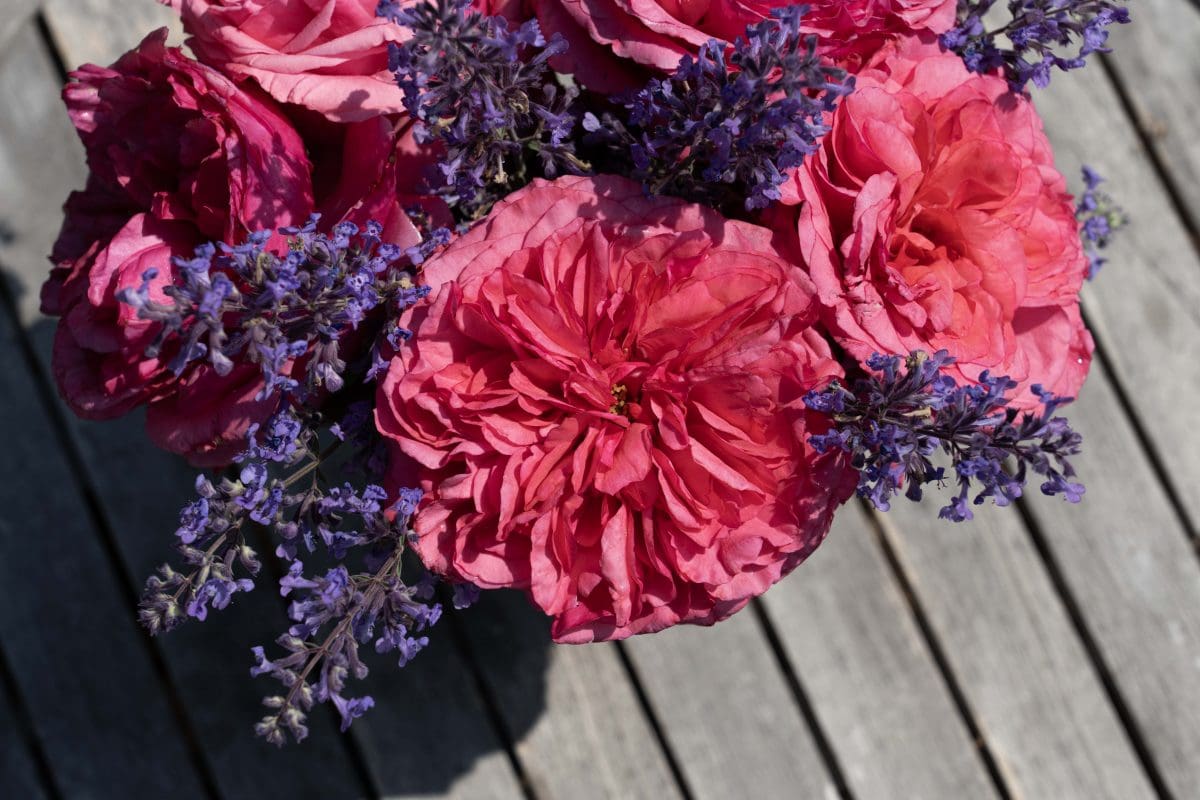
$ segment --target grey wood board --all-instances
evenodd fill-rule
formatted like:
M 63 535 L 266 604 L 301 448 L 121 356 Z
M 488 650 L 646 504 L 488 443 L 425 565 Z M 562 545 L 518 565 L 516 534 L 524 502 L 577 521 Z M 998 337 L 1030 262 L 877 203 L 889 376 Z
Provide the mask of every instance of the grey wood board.
M 1200 7 L 1189 0 L 1140 0 L 1129 4 L 1132 23 L 1114 27 L 1109 44 L 1113 51 L 1107 60 L 1122 84 L 1138 122 L 1184 201 L 1193 231 L 1200 230 L 1200 150 L 1197 146 L 1197 127 L 1200 122 Z M 1120 186 L 1113 189 L 1121 196 Z
M 152 659 L 99 541 L 73 475 L 57 446 L 55 432 L 25 364 L 13 321 L 0 311 L 0 396 L 5 398 L 5 412 L 0 418 L 0 477 L 0 581 L 6 596 L 0 607 L 0 640 L 22 697 L 34 721 L 36 733 L 65 794 L 73 798 L 125 798 L 151 792 L 180 797 L 203 797 L 202 785 Z
M 250 644 L 270 644 L 286 624 L 281 605 L 266 590 L 251 594 L 229 611 L 235 625 L 223 631 L 219 622 L 177 632 L 159 641 L 173 677 L 221 788 L 234 797 L 260 788 L 268 777 L 281 788 L 358 786 L 344 750 L 324 715 L 315 715 L 315 730 L 329 730 L 308 748 L 323 756 L 319 765 L 304 752 L 274 750 L 253 739 L 252 726 L 259 716 L 258 702 L 269 687 L 249 678 Z M 48 375 L 53 324 L 37 312 L 37 290 L 49 267 L 45 258 L 62 218 L 58 209 L 69 190 L 82 186 L 85 174 L 80 149 L 57 95 L 59 82 L 45 53 L 27 54 L 20 60 L 29 74 L 19 75 L 6 63 L 0 81 L 18 83 L 22 97 L 11 99 L 29 114 L 20 130 L 5 129 L 0 148 L 6 166 L 5 185 L 20 191 L 3 199 L 0 212 L 19 234 L 12 246 L 0 249 L 9 282 L 20 296 L 21 322 L 27 327 L 44 375 Z M 153 449 L 140 430 L 139 415 L 112 423 L 82 423 L 71 418 L 69 410 L 59 407 L 82 454 L 88 484 L 96 491 L 98 506 L 120 549 L 120 568 L 138 583 L 172 555 L 170 545 L 180 506 L 191 496 L 194 473 L 179 461 Z M 122 599 L 125 618 L 136 621 L 135 599 L 127 590 Z M 107 691 L 118 696 L 124 685 L 115 682 Z M 49 170 L 44 164 L 47 151 L 56 155 Z
M 1100 71 L 1088 68 L 1056 79 L 1037 99 L 1060 168 L 1078 189 L 1079 164 L 1088 163 L 1110 179 L 1106 187 L 1130 213 L 1131 224 L 1117 235 L 1108 255 L 1109 263 L 1084 290 L 1084 303 L 1095 337 L 1113 363 L 1114 377 L 1166 469 L 1166 476 L 1187 513 L 1193 533 L 1200 528 L 1200 447 L 1196 447 L 1195 420 L 1200 402 L 1200 264 L 1191 239 L 1164 192 L 1130 121 L 1122 113 L 1112 85 Z
M 896 501 L 888 513 L 877 515 L 938 640 L 973 717 L 986 740 L 1004 781 L 1014 796 L 1122 800 L 1153 796 L 1152 789 L 1120 722 L 1015 509 L 977 506 L 975 519 L 968 527 L 937 519 L 938 496 L 931 492 L 923 504 Z
M 376 707 L 355 725 L 364 755 L 383 796 L 390 798 L 458 798 L 462 800 L 519 800 L 524 796 L 500 739 L 491 724 L 466 664 L 458 653 L 447 621 L 440 622 L 429 634 L 430 645 L 401 671 L 387 658 L 374 658 L 364 690 L 376 700 Z
M 575 646 L 551 644 L 548 620 L 517 591 L 487 592 L 478 606 L 462 616 L 474 654 L 492 691 L 533 790 L 538 797 L 577 800 L 600 798 L 657 800 L 681 796 L 668 765 L 612 644 Z
M 184 36 L 179 14 L 154 0 L 45 0 L 43 11 L 51 34 L 57 47 L 63 54 L 66 67 L 71 70 L 83 63 L 110 64 L 125 51 L 133 48 L 149 33 L 164 26 L 169 29 L 168 45 L 181 46 Z
M 268 784 L 276 792 L 316 792 L 327 797 L 357 796 L 365 788 L 325 707 L 310 716 L 311 736 L 303 744 L 276 751 L 253 738 L 252 723 L 260 716 L 259 699 L 277 688 L 266 679 L 249 677 L 249 645 L 271 643 L 289 625 L 268 576 L 257 591 L 238 598 L 231 609 L 205 625 L 191 625 L 162 639 L 162 645 L 222 791 L 231 797 L 248 796 Z M 455 679 L 466 672 L 454 648 L 438 648 L 413 667 L 414 675 L 398 673 L 381 657 L 371 684 L 380 705 L 354 729 L 373 743 L 366 760 L 374 785 L 386 793 L 398 786 L 406 791 L 442 793 L 461 779 L 465 753 L 481 759 L 476 771 L 492 794 L 471 790 L 470 797 L 513 797 L 519 788 L 471 685 Z M 194 472 L 179 459 L 154 449 L 140 430 L 140 413 L 123 420 L 102 424 L 76 423 L 72 425 L 102 506 L 121 546 L 122 556 L 131 574 L 140 579 L 171 554 L 169 544 L 180 506 L 190 497 Z M 74 49 L 79 39 L 72 35 L 57 38 L 69 45 L 63 60 L 111 62 L 126 44 L 141 35 L 131 29 L 141 17 L 126 20 L 110 12 L 93 27 L 84 52 Z M 103 5 L 93 0 L 84 8 L 63 5 L 47 11 L 51 24 L 69 32 L 86 26 L 78 17 Z M 424 725 L 436 729 L 439 752 L 420 752 L 400 735 L 401 730 Z M 420 717 L 404 698 L 411 680 L 424 672 Z M 48 365 L 50 323 L 39 324 L 39 353 Z M 457 714 L 434 708 L 435 698 L 459 697 Z M 41 262 L 29 263 L 28 283 L 36 286 Z M 63 141 L 56 150 L 75 153 L 79 146 Z M 59 138 L 74 138 L 62 113 L 64 133 Z M 445 747 L 447 740 L 460 742 L 457 747 Z
M 31 800 L 42 800 L 48 796 L 40 775 L 35 755 L 18 721 L 16 711 L 12 704 L 16 701 L 0 684 L 0 797 L 19 798 Z
M 906 798 L 996 797 L 996 791 L 972 740 L 878 545 L 870 523 L 857 502 L 852 501 L 839 511 L 827 540 L 803 565 L 764 595 L 764 604 L 853 794 L 859 800 L 888 800 L 901 791 Z
M 1031 492 L 1027 503 L 1109 671 L 1164 782 L 1178 798 L 1193 796 L 1200 785 L 1200 615 L 1200 567 L 1178 517 L 1171 508 L 1114 395 L 1108 374 L 1097 364 L 1077 402 L 1064 410 L 1084 439 L 1084 454 L 1074 460 L 1088 491 L 1077 506 Z
M 12 38 L 24 27 L 34 13 L 38 10 L 39 4 L 38 0 L 0 0 L 0 54 L 8 47 Z
M 633 637 L 623 644 L 694 798 L 837 797 L 837 789 L 782 673 L 751 610 L 747 609 L 711 628 L 680 626 L 649 636 Z

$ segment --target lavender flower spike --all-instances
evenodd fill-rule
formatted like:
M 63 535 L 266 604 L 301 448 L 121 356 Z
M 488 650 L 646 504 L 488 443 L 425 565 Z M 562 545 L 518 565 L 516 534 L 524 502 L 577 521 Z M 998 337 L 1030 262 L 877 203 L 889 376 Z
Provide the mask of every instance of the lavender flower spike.
M 973 489 L 976 506 L 989 498 L 1002 507 L 1022 495 L 1029 471 L 1044 476 L 1040 489 L 1046 495 L 1063 495 L 1069 502 L 1078 502 L 1084 492 L 1067 457 L 1080 452 L 1081 437 L 1070 428 L 1065 418 L 1054 416 L 1057 409 L 1070 400 L 1046 392 L 1037 384 L 1031 388 L 1042 404 L 1040 412 L 1022 414 L 1007 404 L 1006 394 L 1018 385 L 1009 378 L 982 372 L 976 385 L 960 386 L 942 369 L 954 361 L 944 350 L 930 355 L 917 350 L 908 357 L 874 355 L 866 364 L 873 373 L 857 381 L 851 391 L 836 381 L 823 390 L 810 392 L 803 400 L 810 409 L 830 415 L 834 425 L 828 432 L 809 437 L 817 451 L 841 450 L 849 454 L 853 466 L 860 471 L 858 493 L 880 510 L 889 510 L 892 497 L 906 484 L 905 497 L 918 502 L 925 484 L 946 480 L 945 470 L 934 465 L 931 458 L 938 449 L 948 455 L 959 489 L 938 516 L 954 521 L 967 521 L 973 516 L 967 501 Z M 1004 469 L 1008 459 L 1015 467 L 1012 473 Z
M 1048 85 L 1053 68 L 1066 71 L 1083 67 L 1089 54 L 1106 52 L 1107 27 L 1114 23 L 1127 24 L 1130 20 L 1127 8 L 1107 0 L 1008 0 L 1008 9 L 1011 19 L 1007 24 L 994 30 L 985 29 L 984 19 L 997 0 L 958 0 L 958 25 L 940 37 L 943 48 L 960 54 L 969 70 L 980 73 L 1001 72 L 1008 80 L 1013 91 L 1023 92 L 1029 82 L 1042 88 Z M 1059 50 L 1069 47 L 1077 40 L 1079 44 L 1075 55 L 1062 55 Z M 1006 37 L 1010 47 L 1001 46 Z
M 853 89 L 854 81 L 846 72 L 822 62 L 816 54 L 816 37 L 801 33 L 801 20 L 808 7 L 801 5 L 773 10 L 771 18 L 747 27 L 745 36 L 732 44 L 713 39 L 701 47 L 696 57 L 684 56 L 672 77 L 652 80 L 640 92 L 624 101 L 626 119 L 608 113 L 599 118 L 589 114 L 583 121 L 593 141 L 609 145 L 618 164 L 633 158 L 634 177 L 642 180 L 651 194 L 672 194 L 721 207 L 728 212 L 764 208 L 781 197 L 779 188 L 788 173 L 816 150 L 819 139 L 828 131 L 824 117 Z
M 1085 186 L 1085 190 L 1078 200 L 1076 208 L 1076 217 L 1080 226 L 1080 233 L 1089 262 L 1088 280 L 1092 280 L 1107 260 L 1100 255 L 1100 251 L 1108 247 L 1113 234 L 1127 224 L 1128 218 L 1124 211 L 1116 205 L 1110 196 L 1097 189 L 1104 179 L 1087 165 L 1082 168 L 1082 175 Z
M 486 17 L 471 9 L 471 0 L 423 0 L 414 4 L 382 0 L 376 12 L 413 32 L 410 41 L 389 47 L 389 64 L 404 95 L 407 111 L 419 121 L 418 136 L 426 140 L 440 139 L 447 151 L 440 165 L 446 182 L 443 192 L 467 219 L 481 216 L 497 200 L 531 179 L 529 157 L 540 161 L 541 173 L 548 178 L 562 172 L 579 174 L 588 167 L 575 155 L 573 133 L 578 120 L 573 108 L 575 91 L 560 88 L 549 76 L 548 59 L 567 50 L 566 41 L 558 34 L 547 40 L 534 19 L 512 30 L 503 17 Z

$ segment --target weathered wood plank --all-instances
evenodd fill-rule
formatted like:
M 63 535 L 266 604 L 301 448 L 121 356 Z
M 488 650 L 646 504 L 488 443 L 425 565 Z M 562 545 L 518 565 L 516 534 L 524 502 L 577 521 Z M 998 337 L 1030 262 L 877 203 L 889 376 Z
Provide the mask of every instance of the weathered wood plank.
M 1169 504 L 1114 395 L 1108 375 L 1096 365 L 1078 402 L 1066 409 L 1074 427 L 1084 435 L 1084 456 L 1076 461 L 1088 491 L 1082 503 L 1073 505 L 1032 493 L 1027 503 L 1110 673 L 1163 780 L 1177 798 L 1191 797 L 1200 785 L 1200 611 L 1200 568 L 1178 518 Z
M 1093 367 L 1093 376 L 1069 416 L 1085 431 L 1085 457 L 1079 462 L 1090 488 L 1082 508 L 1067 510 L 1036 497 L 1030 506 L 1164 781 L 1180 797 L 1191 796 L 1197 784 L 1194 742 L 1199 729 L 1191 712 L 1199 703 L 1196 619 L 1198 614 L 1195 552 L 1188 546 L 1186 530 L 1157 482 L 1163 479 L 1139 452 L 1140 444 L 1112 382 L 1123 388 L 1124 398 L 1167 474 L 1165 476 L 1194 534 L 1200 528 L 1200 452 L 1192 445 L 1196 404 L 1192 399 L 1200 391 L 1200 261 L 1110 81 L 1096 68 L 1054 82 L 1039 100 L 1059 166 L 1070 176 L 1088 162 L 1111 180 L 1107 187 L 1130 213 L 1131 223 L 1115 240 L 1108 266 L 1083 292 L 1095 336 L 1115 369 L 1115 376 Z M 1134 8 L 1135 22 L 1114 34 L 1118 68 L 1152 134 L 1165 119 L 1164 137 L 1155 143 L 1189 205 L 1199 160 L 1195 143 L 1196 10 L 1186 3 L 1143 2 Z M 1078 523 L 1062 525 L 1063 514 L 1081 513 Z
M 1200 7 L 1188 0 L 1141 0 L 1130 4 L 1132 23 L 1115 28 L 1109 39 L 1114 52 L 1108 59 L 1125 90 L 1140 126 L 1145 132 L 1183 200 L 1194 230 L 1200 230 L 1200 147 L 1196 146 L 1197 126 L 1200 115 Z
M 251 729 L 261 696 L 273 690 L 265 679 L 253 680 L 248 675 L 250 644 L 270 644 L 287 626 L 281 603 L 266 580 L 259 590 L 239 599 L 217 622 L 183 628 L 161 642 L 222 791 L 232 797 L 249 796 L 268 784 L 278 793 L 339 797 L 364 791 L 363 783 L 325 709 L 312 715 L 312 735 L 303 745 L 278 751 L 254 740 Z M 486 719 L 457 652 L 451 647 L 434 647 L 406 671 L 398 673 L 382 660 L 372 675 L 371 689 L 380 705 L 354 728 L 370 743 L 365 756 L 372 784 L 386 793 L 398 791 L 467 797 L 516 797 L 520 788 Z M 140 579 L 166 556 L 180 505 L 190 496 L 193 473 L 181 460 L 152 448 L 140 430 L 141 414 L 103 425 L 76 423 L 72 427 L 104 512 L 119 541 L 128 570 Z M 83 4 L 52 4 L 46 12 L 49 25 L 64 48 L 64 61 L 109 63 L 170 12 L 150 2 L 119 4 L 91 0 Z M 64 115 L 60 114 L 63 129 L 54 150 L 80 158 Z M 404 729 L 423 729 L 422 735 L 433 733 L 422 750 Z M 40 356 L 48 363 L 48 341 L 39 336 Z M 36 286 L 38 270 L 32 266 L 27 280 Z M 420 686 L 416 710 L 409 694 Z M 464 775 L 471 759 L 478 759 L 471 772 Z
M 164 26 L 169 28 L 169 45 L 182 45 L 184 34 L 178 15 L 169 8 L 152 0 L 44 0 L 43 13 L 57 49 L 63 54 L 68 70 L 84 63 L 110 64 L 123 52 L 134 47 L 150 32 Z
M 911 615 L 910 610 L 880 552 L 871 525 L 856 501 L 842 507 L 827 541 L 800 568 L 765 595 L 764 604 L 836 756 L 853 796 L 862 800 L 895 798 L 995 798 L 996 790 Z
M 0 53 L 9 45 L 10 41 L 24 26 L 39 7 L 39 0 L 3 0 L 0 4 Z
M 64 790 L 73 796 L 125 796 L 154 787 L 200 797 L 202 784 L 190 761 L 167 696 L 103 550 L 69 466 L 60 453 L 52 425 L 22 355 L 13 322 L 5 318 L 3 340 L 4 451 L 0 458 L 5 514 L 0 523 L 0 563 L 7 598 L 0 611 L 3 643 L 48 755 L 61 773 Z M 0 260 L 7 271 L 22 263 L 11 259 L 43 249 L 38 237 L 45 227 L 33 212 L 38 198 L 33 188 L 47 185 L 21 179 L 36 170 L 42 179 L 69 175 L 72 168 L 48 159 L 30 143 L 57 111 L 39 90 L 50 67 L 33 26 L 27 24 L 0 61 L 0 95 L 8 111 L 0 120 L 0 184 L 7 188 L 0 202 L 0 218 L 8 232 Z M 148 765 L 143 756 L 153 747 L 160 756 Z
M 463 615 L 476 660 L 483 670 L 535 794 L 543 798 L 662 799 L 680 797 L 680 792 L 612 645 L 558 646 L 550 642 L 548 620 L 517 592 L 487 592 L 478 607 Z
M 67 796 L 125 798 L 150 793 L 202 798 L 202 783 L 192 763 L 167 695 L 95 533 L 85 503 L 56 444 L 56 435 L 24 363 L 17 332 L 6 313 L 0 313 L 0 396 L 5 397 L 5 412 L 0 421 L 0 476 L 0 507 L 0 585 L 5 586 L 5 600 L 0 605 L 0 639 L 38 735 Z
M 752 611 L 747 610 L 712 628 L 681 626 L 651 636 L 633 637 L 624 646 L 694 798 L 762 797 L 836 797 L 837 789 Z
M 24 732 L 19 725 L 12 705 L 14 698 L 10 697 L 4 686 L 0 685 L 0 797 L 17 798 L 28 798 L 32 800 L 44 800 L 48 795 L 40 775 L 34 755 L 25 739 Z
M 442 621 L 430 634 L 430 645 L 411 663 L 399 671 L 387 658 L 375 659 L 364 690 L 375 698 L 376 708 L 354 724 L 365 758 L 383 795 L 389 798 L 456 798 L 460 800 L 521 800 L 523 794 L 499 737 L 491 724 L 469 672 L 455 646 L 449 620 Z
M 931 495 L 923 505 L 896 502 L 889 513 L 877 515 L 944 651 L 945 656 L 1004 779 L 1014 796 L 1122 800 L 1153 796 L 1153 792 L 1122 727 L 1015 510 L 981 506 L 968 529 L 936 518 L 937 498 Z
M 188 719 L 195 725 L 205 755 L 222 790 L 234 797 L 254 791 L 270 779 L 272 785 L 300 790 L 360 785 L 355 772 L 325 715 L 315 715 L 315 735 L 306 752 L 267 749 L 253 739 L 252 726 L 258 717 L 258 701 L 270 688 L 249 678 L 250 644 L 269 644 L 287 625 L 281 606 L 268 589 L 252 594 L 229 610 L 231 628 L 222 629 L 220 623 L 185 628 L 160 642 L 173 680 L 186 703 Z M 4 98 L 26 112 L 28 122 L 19 130 L 5 129 L 1 149 L 9 167 L 4 184 L 14 191 L 0 206 L 4 218 L 20 235 L 0 252 L 9 271 L 8 279 L 20 294 L 20 314 L 34 345 L 44 375 L 48 375 L 53 324 L 37 312 L 37 290 L 46 271 L 45 258 L 62 217 L 57 209 L 70 189 L 83 185 L 82 155 L 57 96 L 59 81 L 46 54 L 36 49 L 20 58 L 27 73 L 18 75 L 6 68 Z M 68 423 L 102 514 L 120 549 L 121 567 L 136 582 L 149 575 L 157 564 L 171 557 L 170 535 L 177 525 L 179 507 L 189 498 L 194 474 L 182 462 L 150 447 L 140 429 L 140 414 L 107 424 Z M 126 619 L 136 620 L 132 595 L 121 597 Z M 118 696 L 123 684 L 113 683 L 107 691 Z
M 1037 99 L 1061 169 L 1069 176 L 1077 176 L 1080 163 L 1089 163 L 1110 179 L 1107 187 L 1130 212 L 1131 224 L 1115 238 L 1108 265 L 1084 291 L 1084 301 L 1095 335 L 1113 364 L 1115 377 L 1168 473 L 1166 477 L 1187 513 L 1193 533 L 1200 528 L 1200 448 L 1183 445 L 1194 429 L 1200 378 L 1200 261 L 1185 229 L 1169 203 L 1129 120 L 1123 116 L 1114 90 L 1102 72 L 1089 68 L 1055 80 Z

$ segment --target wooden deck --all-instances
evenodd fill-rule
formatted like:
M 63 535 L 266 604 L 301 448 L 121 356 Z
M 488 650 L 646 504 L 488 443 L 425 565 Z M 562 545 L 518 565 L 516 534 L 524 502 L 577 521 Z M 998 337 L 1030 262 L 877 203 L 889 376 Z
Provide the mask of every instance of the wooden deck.
M 400 674 L 380 664 L 369 680 L 379 706 L 342 738 L 330 716 L 317 712 L 309 741 L 279 752 L 252 738 L 265 681 L 249 679 L 250 643 L 267 643 L 285 624 L 279 598 L 262 589 L 238 600 L 219 623 L 191 626 L 158 641 L 144 637 L 133 616 L 141 581 L 165 555 L 177 508 L 190 492 L 190 470 L 147 446 L 137 417 L 103 425 L 79 423 L 59 404 L 48 376 L 52 324 L 37 313 L 37 294 L 66 193 L 84 182 L 83 155 L 58 98 L 66 64 L 109 63 L 170 13 L 146 0 L 0 0 L 0 506 L 0 798 L 280 797 L 631 798 L 1080 798 L 1200 798 L 1200 435 L 1200 139 L 1200 1 L 1138 0 L 1133 24 L 1116 32 L 1116 53 L 1101 64 L 1062 78 L 1037 98 L 1065 173 L 1074 177 L 1083 158 L 1098 169 L 1133 217 L 1099 279 L 1085 290 L 1085 312 L 1099 345 L 1092 377 L 1070 416 L 1085 437 L 1086 454 L 1078 463 L 1089 493 L 1077 508 L 1039 496 L 962 528 L 939 522 L 930 508 L 902 508 L 880 518 L 852 504 L 814 558 L 744 613 L 711 630 L 681 629 L 619 645 L 552 647 L 545 623 L 516 596 L 497 595 L 440 627 L 430 649 Z

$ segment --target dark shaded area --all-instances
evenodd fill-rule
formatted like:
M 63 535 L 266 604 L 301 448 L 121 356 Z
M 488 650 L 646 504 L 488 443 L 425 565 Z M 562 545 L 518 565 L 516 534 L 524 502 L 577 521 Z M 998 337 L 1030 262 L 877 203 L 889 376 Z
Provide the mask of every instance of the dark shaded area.
M 57 775 L 67 751 L 76 761 L 102 760 L 111 748 L 143 753 L 121 765 L 125 781 L 92 781 L 85 776 L 110 770 L 110 764 L 93 763 L 73 785 L 97 797 L 126 797 L 129 786 L 177 785 L 182 767 L 205 795 L 235 798 L 271 795 L 328 798 L 442 793 L 484 756 L 502 752 L 517 771 L 510 742 L 524 734 L 543 711 L 548 636 L 530 638 L 523 653 L 506 648 L 478 666 L 467 661 L 460 620 L 448 617 L 430 632 L 431 646 L 403 671 L 365 646 L 363 652 L 371 673 L 360 690 L 374 696 L 377 706 L 346 735 L 340 735 L 332 708 L 317 708 L 310 717 L 311 737 L 279 751 L 254 737 L 252 727 L 262 713 L 260 699 L 278 688 L 269 678 L 251 678 L 252 644 L 275 648 L 273 640 L 288 627 L 284 604 L 272 577 L 264 572 L 255 591 L 238 596 L 229 609 L 155 640 L 136 625 L 136 602 L 144 580 L 158 564 L 170 559 L 179 508 L 192 497 L 195 471 L 178 458 L 154 448 L 144 436 L 141 412 L 104 424 L 77 420 L 63 407 L 50 378 L 49 360 L 55 321 L 43 319 L 24 332 L 14 322 L 21 304 L 20 280 L 5 271 L 0 321 L 7 330 L 0 355 L 11 380 L 24 386 L 24 406 L 6 396 L 4 480 L 47 513 L 33 516 L 8 502 L 0 518 L 10 550 L 25 552 L 6 572 L 24 582 L 7 588 L 31 597 L 59 590 L 53 576 L 40 569 L 52 546 L 66 573 L 82 572 L 103 585 L 113 617 L 96 617 L 84 589 L 63 595 L 33 621 L 12 615 L 0 645 L 15 668 L 12 684 L 31 721 L 31 741 L 19 760 L 35 764 L 40 755 Z M 505 703 L 501 724 L 484 672 L 504 665 L 506 658 L 519 659 L 525 682 L 520 703 Z M 80 669 L 96 672 L 83 693 L 39 693 L 27 697 L 32 674 L 49 683 L 73 681 Z M 131 715 L 116 712 L 147 692 L 158 698 L 157 710 Z M 480 619 L 485 626 L 504 625 L 492 603 L 460 613 Z M 163 735 L 184 761 L 156 758 L 157 741 Z M 43 538 L 48 526 L 59 529 L 40 549 L 20 546 L 19 537 Z M 75 726 L 69 747 L 45 740 L 59 734 L 64 719 Z M 154 714 L 160 733 L 132 728 L 145 714 Z M 58 500 L 52 505 L 29 481 L 53 488 Z M 525 603 L 529 625 L 545 621 L 536 610 Z M 31 651 L 55 651 L 53 660 L 30 656 Z M 28 412 L 45 419 L 37 425 L 23 421 Z M 71 525 L 59 526 L 57 518 L 69 514 Z M 124 633 L 111 637 L 108 626 L 117 625 Z M 120 652 L 104 654 L 100 641 Z M 81 637 L 80 625 L 95 628 Z

